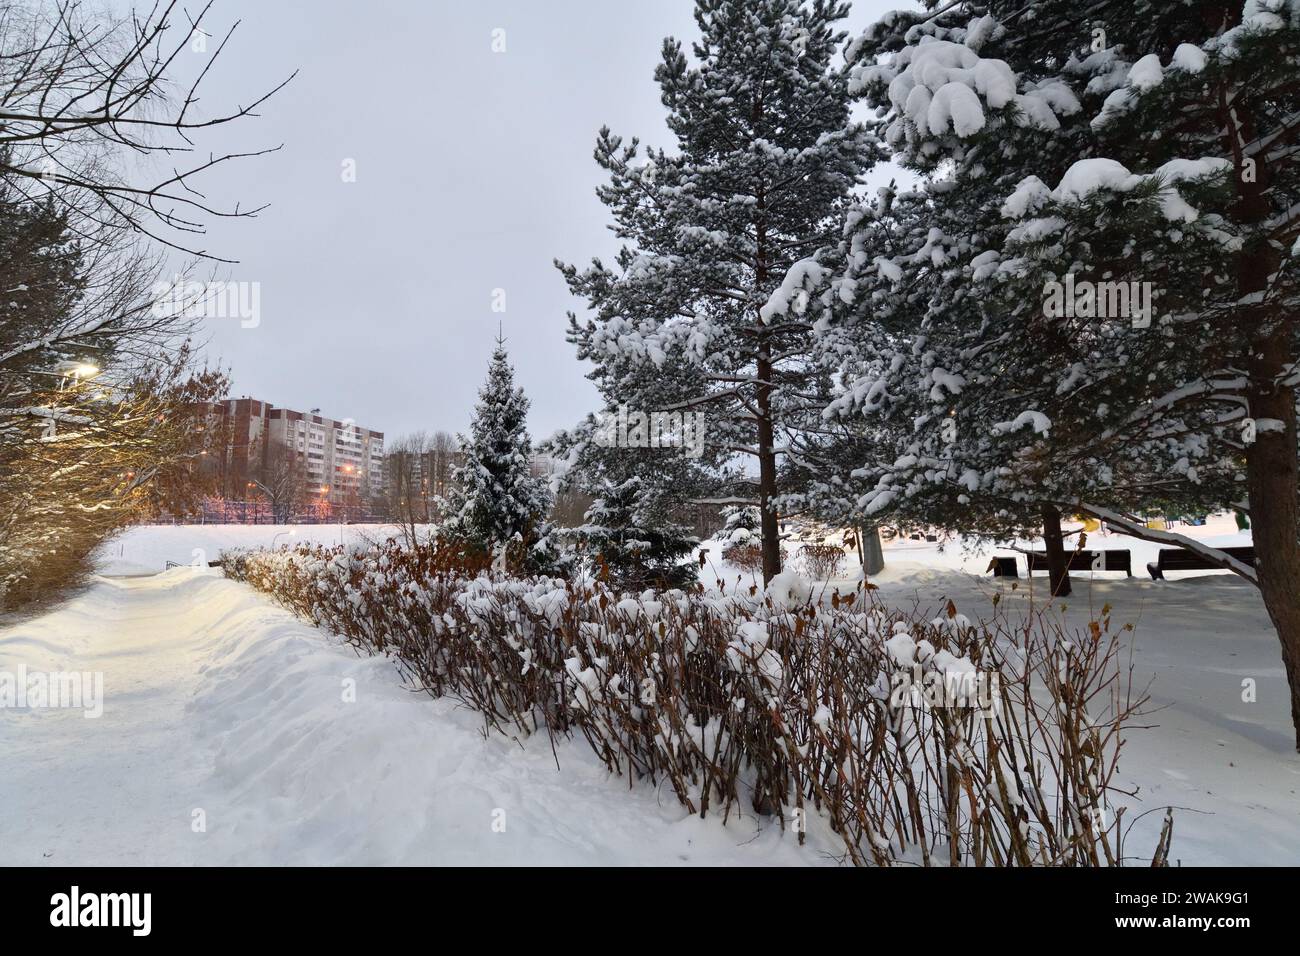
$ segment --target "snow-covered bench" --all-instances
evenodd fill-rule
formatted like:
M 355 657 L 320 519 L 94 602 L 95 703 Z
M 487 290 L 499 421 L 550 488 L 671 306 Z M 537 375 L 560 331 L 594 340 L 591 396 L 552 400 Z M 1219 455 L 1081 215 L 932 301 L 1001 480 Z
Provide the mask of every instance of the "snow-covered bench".
M 1219 565 L 1212 563 L 1200 555 L 1192 551 L 1180 548 L 1160 549 L 1157 562 L 1148 562 L 1147 568 L 1153 580 L 1164 580 L 1164 572 L 1169 571 L 1198 570 L 1211 570 L 1220 569 Z M 1252 568 L 1255 563 L 1255 553 L 1253 547 L 1227 547 L 1219 550 Z
M 1132 577 L 1132 555 L 1129 549 L 1111 549 L 1099 551 L 1086 550 L 1070 552 L 1069 557 L 1069 571 L 1123 571 L 1128 577 Z M 1035 571 L 1050 571 L 1046 552 L 1032 552 L 1027 555 L 1030 575 Z

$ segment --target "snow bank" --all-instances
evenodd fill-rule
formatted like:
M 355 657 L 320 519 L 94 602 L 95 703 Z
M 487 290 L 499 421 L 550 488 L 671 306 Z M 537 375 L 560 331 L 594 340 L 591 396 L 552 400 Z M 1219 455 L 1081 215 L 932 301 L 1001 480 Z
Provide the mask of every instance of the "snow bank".
M 150 578 L 100 581 L 56 612 L 0 628 L 0 670 L 82 668 L 104 673 L 106 712 L 98 721 L 59 711 L 0 712 L 7 759 L 0 785 L 0 863 L 43 865 L 290 863 L 820 864 L 832 862 L 837 840 L 812 821 L 804 849 L 742 806 L 727 825 L 687 816 L 664 794 L 612 778 L 583 745 L 558 740 L 559 771 L 544 737 L 520 744 L 481 734 L 481 720 L 453 702 L 432 700 L 401 687 L 394 664 L 382 657 L 363 657 L 215 573 L 182 568 Z M 1268 616 L 1253 587 L 1221 572 L 1188 572 L 1166 583 L 1076 573 L 1074 597 L 1052 607 L 1068 626 L 1083 629 L 1099 608 L 1109 605 L 1115 625 L 1130 624 L 1135 684 L 1153 682 L 1155 710 L 1125 744 L 1121 776 L 1137 794 L 1125 802 L 1129 819 L 1166 803 L 1188 808 L 1178 816 L 1173 856 L 1184 865 L 1288 865 L 1300 858 L 1300 825 L 1294 808 L 1300 761 L 1294 753 L 1284 678 Z M 887 605 L 940 609 L 951 599 L 967 610 L 986 606 L 993 595 L 1013 617 L 1044 606 L 1044 579 L 993 582 L 979 575 L 993 550 L 902 540 L 886 544 L 887 570 L 872 580 Z M 169 555 L 178 543 L 210 548 L 230 529 L 134 529 L 126 539 L 126 553 Z M 1184 532 L 1218 545 L 1249 544 L 1223 516 Z M 1135 567 L 1154 558 L 1155 546 L 1117 535 L 1092 535 L 1091 546 L 1133 548 Z M 1146 845 L 1160 823 L 1156 812 L 1135 824 L 1131 846 Z M 819 702 L 808 720 L 824 733 L 836 725 L 833 709 Z M 196 832 L 196 810 L 204 810 L 205 831 Z M 504 809 L 504 833 L 492 827 Z M 342 696 L 353 680 L 353 703 Z
M 204 565 L 217 559 L 223 550 L 316 544 L 333 545 L 337 544 L 358 545 L 382 541 L 401 533 L 397 525 L 372 524 L 271 525 L 195 524 L 191 525 L 143 525 L 129 527 L 101 547 L 96 557 L 100 573 L 113 575 L 163 571 L 169 565 Z

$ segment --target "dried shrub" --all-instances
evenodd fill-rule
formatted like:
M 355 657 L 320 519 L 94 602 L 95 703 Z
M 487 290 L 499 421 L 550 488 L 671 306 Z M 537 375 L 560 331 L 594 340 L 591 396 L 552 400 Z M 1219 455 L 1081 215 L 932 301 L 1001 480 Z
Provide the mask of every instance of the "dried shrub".
M 845 555 L 842 548 L 831 545 L 810 544 L 800 547 L 798 554 L 809 576 L 818 581 L 826 581 L 840 574 L 845 562 Z
M 724 550 L 722 556 L 725 561 L 746 571 L 761 572 L 763 564 L 761 547 L 755 545 L 743 544 L 733 546 Z
M 996 611 L 993 620 L 971 622 L 950 604 L 938 618 L 886 608 L 865 586 L 820 605 L 775 600 L 756 589 L 672 591 L 629 597 L 588 582 L 472 576 L 439 569 L 440 557 L 390 543 L 363 553 L 317 547 L 227 556 L 226 574 L 264 591 L 297 613 L 371 652 L 395 655 L 411 682 L 434 695 L 451 695 L 479 711 L 487 727 L 506 734 L 580 735 L 612 772 L 668 784 L 689 812 L 729 817 L 745 802 L 799 832 L 814 813 L 842 838 L 846 858 L 856 864 L 1100 866 L 1124 864 L 1122 813 L 1109 809 L 1125 727 L 1146 701 L 1119 665 L 1120 643 L 1106 613 L 1083 635 L 1068 634 L 1042 614 L 1015 624 Z M 1165 863 L 1172 823 L 1170 818 L 1148 863 Z M 961 681 L 977 673 L 987 680 L 983 694 Z

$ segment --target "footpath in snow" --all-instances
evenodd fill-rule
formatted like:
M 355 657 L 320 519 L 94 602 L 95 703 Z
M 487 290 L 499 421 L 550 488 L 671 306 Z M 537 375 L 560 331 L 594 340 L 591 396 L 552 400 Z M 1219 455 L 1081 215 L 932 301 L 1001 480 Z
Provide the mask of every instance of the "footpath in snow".
M 0 630 L 0 671 L 90 671 L 104 674 L 104 714 L 94 720 L 73 709 L 0 710 L 0 744 L 6 756 L 0 789 L 0 865 L 211 864 L 481 864 L 812 865 L 836 862 L 828 852 L 803 847 L 773 824 L 743 818 L 727 824 L 686 816 L 672 794 L 610 777 L 583 743 L 556 742 L 560 770 L 545 737 L 520 744 L 497 735 L 485 737 L 473 712 L 401 687 L 392 661 L 363 657 L 216 572 L 185 567 L 148 577 L 102 578 L 59 610 Z

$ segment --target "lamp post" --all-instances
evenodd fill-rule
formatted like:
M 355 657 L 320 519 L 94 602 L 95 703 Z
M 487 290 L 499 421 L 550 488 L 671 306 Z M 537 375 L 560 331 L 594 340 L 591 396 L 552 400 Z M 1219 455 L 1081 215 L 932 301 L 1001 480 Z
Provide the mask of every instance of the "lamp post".
M 39 370 L 32 370 L 20 373 L 14 372 L 3 373 L 11 375 L 37 375 L 59 379 L 58 391 L 62 393 L 82 382 L 90 379 L 100 374 L 100 368 L 93 364 L 84 362 L 64 363 L 60 371 L 50 372 Z M 45 437 L 51 438 L 57 435 L 57 421 L 52 413 L 45 430 Z

